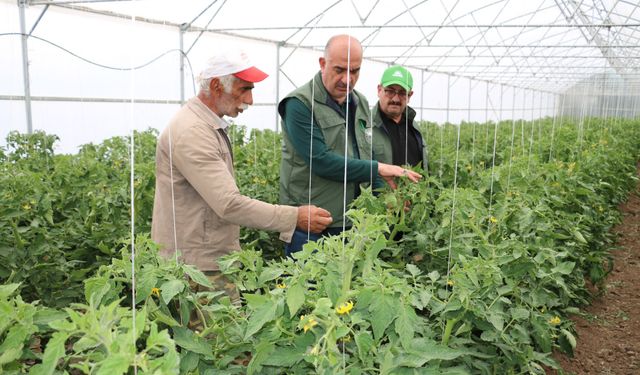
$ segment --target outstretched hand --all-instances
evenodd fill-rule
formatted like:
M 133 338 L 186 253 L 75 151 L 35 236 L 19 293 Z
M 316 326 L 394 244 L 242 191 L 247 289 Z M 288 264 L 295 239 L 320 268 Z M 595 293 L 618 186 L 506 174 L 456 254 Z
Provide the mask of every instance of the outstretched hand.
M 309 231 L 313 233 L 320 233 L 326 229 L 333 221 L 330 212 L 314 205 L 298 206 L 298 213 L 297 228 L 304 231 Z
M 405 177 L 410 179 L 414 183 L 419 181 L 423 177 L 419 173 L 403 168 L 399 166 L 382 163 L 378 163 L 378 174 L 390 185 L 392 189 L 396 189 L 395 177 Z

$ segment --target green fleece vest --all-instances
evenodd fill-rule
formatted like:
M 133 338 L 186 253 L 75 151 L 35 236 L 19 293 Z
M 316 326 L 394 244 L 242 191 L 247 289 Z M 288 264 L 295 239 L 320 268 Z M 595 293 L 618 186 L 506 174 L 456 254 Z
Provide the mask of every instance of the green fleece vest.
M 313 174 L 303 159 L 295 150 L 285 131 L 283 135 L 283 144 L 280 174 L 280 204 L 297 206 L 309 204 L 309 194 L 311 204 L 326 209 L 331 213 L 333 221 L 330 227 L 343 227 L 343 217 L 344 183 L 323 178 Z M 330 98 L 322 82 L 320 72 L 311 81 L 292 92 L 279 103 L 279 112 L 282 118 L 282 127 L 286 130 L 285 117 L 285 101 L 291 98 L 297 98 L 311 111 L 312 85 L 315 84 L 313 110 L 314 122 L 320 129 L 327 147 L 339 155 L 344 156 L 346 121 L 345 117 L 340 114 L 326 104 Z M 353 90 L 351 95 L 355 95 L 357 102 L 357 107 L 355 115 L 355 131 L 357 147 L 360 159 L 370 160 L 371 150 L 371 134 L 370 113 L 367 100 L 363 95 Z M 351 182 L 346 184 L 346 203 L 347 207 L 355 198 L 356 187 L 357 183 Z M 347 157 L 355 158 L 352 142 L 348 142 Z
M 393 164 L 393 157 L 391 141 L 385 129 L 381 115 L 379 103 L 377 104 L 374 110 L 372 140 L 373 151 L 378 161 L 387 164 Z M 422 164 L 423 170 L 427 171 L 427 151 L 426 144 L 419 130 L 415 126 L 414 120 L 416 115 L 416 111 L 410 107 L 408 107 L 408 118 L 414 132 L 418 137 L 418 144 L 422 146 Z

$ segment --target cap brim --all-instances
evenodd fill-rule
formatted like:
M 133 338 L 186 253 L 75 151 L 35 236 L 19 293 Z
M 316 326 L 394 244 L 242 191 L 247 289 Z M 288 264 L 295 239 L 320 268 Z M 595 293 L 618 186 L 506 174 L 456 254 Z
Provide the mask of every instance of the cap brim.
M 249 68 L 233 74 L 235 77 L 239 78 L 248 82 L 253 82 L 251 83 L 259 82 L 267 78 L 269 74 L 267 74 L 255 67 L 251 67 Z
M 393 81 L 389 81 L 382 83 L 383 88 L 384 87 L 387 87 L 393 85 L 398 85 L 408 91 L 411 91 L 412 89 L 406 82 L 399 80 L 391 80 Z

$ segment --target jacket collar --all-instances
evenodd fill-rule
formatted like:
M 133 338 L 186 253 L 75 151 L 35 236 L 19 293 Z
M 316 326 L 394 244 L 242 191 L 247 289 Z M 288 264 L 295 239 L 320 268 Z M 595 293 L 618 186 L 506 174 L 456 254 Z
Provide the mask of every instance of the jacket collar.
M 378 127 L 383 127 L 382 114 L 379 101 L 378 101 L 376 105 L 374 114 L 373 119 L 373 126 Z M 417 114 L 415 110 L 409 106 L 407 106 L 408 110 L 407 112 L 408 118 L 408 120 L 412 126 L 413 127 L 415 128 L 414 121 L 415 118 Z
M 217 115 L 210 109 L 196 96 L 192 98 L 187 102 L 186 106 L 196 114 L 200 118 L 206 123 L 210 125 L 215 129 L 226 129 L 230 124 L 222 118 Z

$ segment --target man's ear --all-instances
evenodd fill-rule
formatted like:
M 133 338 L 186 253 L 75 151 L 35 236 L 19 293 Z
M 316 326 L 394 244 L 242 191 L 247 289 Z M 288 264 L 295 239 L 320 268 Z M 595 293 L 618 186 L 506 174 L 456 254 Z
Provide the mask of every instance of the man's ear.
M 219 80 L 219 78 L 214 78 L 210 81 L 209 88 L 211 93 L 217 93 L 221 91 L 222 90 L 222 86 Z
M 323 72 L 326 64 L 326 59 L 324 57 L 320 57 L 319 60 L 319 61 L 320 68 Z
M 409 97 L 410 99 L 413 94 L 413 91 L 409 91 L 407 95 L 408 95 L 408 99 Z

